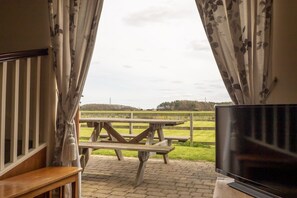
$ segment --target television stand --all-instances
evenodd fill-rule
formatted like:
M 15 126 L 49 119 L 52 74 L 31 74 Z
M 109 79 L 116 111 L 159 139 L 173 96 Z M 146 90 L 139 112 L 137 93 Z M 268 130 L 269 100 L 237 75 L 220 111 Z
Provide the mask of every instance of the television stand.
M 234 182 L 229 183 L 226 185 L 230 186 L 230 187 L 247 194 L 256 198 L 282 198 L 278 196 L 264 191 L 260 190 L 248 185 L 241 182 L 236 181 Z

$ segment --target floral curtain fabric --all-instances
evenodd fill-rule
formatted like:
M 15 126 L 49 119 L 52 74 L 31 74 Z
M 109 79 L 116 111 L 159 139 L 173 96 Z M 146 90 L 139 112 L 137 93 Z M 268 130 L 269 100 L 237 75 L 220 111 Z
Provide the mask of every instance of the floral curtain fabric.
M 50 29 L 53 65 L 56 76 L 58 105 L 57 110 L 56 131 L 55 138 L 54 165 L 67 166 L 79 166 L 78 154 L 78 150 L 75 125 L 73 119 L 79 104 L 89 67 L 95 42 L 98 25 L 103 4 L 103 0 L 49 0 Z
M 271 77 L 271 42 L 272 8 L 273 0 L 195 0 L 212 50 L 223 80 L 231 98 L 235 104 L 254 104 L 265 103 L 268 96 L 277 80 Z

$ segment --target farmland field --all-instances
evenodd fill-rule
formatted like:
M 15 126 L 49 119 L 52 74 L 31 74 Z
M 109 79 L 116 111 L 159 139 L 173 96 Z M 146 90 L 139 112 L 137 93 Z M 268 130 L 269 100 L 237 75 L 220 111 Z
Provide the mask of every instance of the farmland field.
M 135 111 L 131 112 L 125 111 L 81 111 L 81 118 L 100 117 L 109 117 L 126 118 L 130 117 L 137 118 L 164 119 L 178 119 L 187 121 L 182 125 L 180 125 L 173 128 L 165 128 L 164 131 L 165 136 L 185 136 L 190 137 L 190 121 L 192 115 L 193 129 L 192 145 L 188 139 L 188 141 L 184 143 L 174 142 L 175 150 L 169 153 L 170 159 L 200 160 L 207 161 L 215 161 L 215 148 L 214 144 L 215 140 L 215 134 L 214 129 L 215 125 L 214 118 L 214 112 L 203 112 L 169 111 Z M 88 128 L 85 124 L 81 124 L 80 133 L 80 141 L 86 141 L 92 132 L 93 128 Z M 129 124 L 117 123 L 112 124 L 120 133 L 127 134 L 129 133 Z M 93 154 L 108 155 L 115 155 L 114 151 L 101 149 L 99 150 L 93 151 Z M 137 134 L 142 131 L 146 124 L 133 124 L 133 134 Z M 131 151 L 123 151 L 123 156 L 128 156 L 137 157 L 137 152 Z M 163 156 L 158 155 L 153 157 L 159 158 Z M 102 134 L 106 133 L 103 128 Z

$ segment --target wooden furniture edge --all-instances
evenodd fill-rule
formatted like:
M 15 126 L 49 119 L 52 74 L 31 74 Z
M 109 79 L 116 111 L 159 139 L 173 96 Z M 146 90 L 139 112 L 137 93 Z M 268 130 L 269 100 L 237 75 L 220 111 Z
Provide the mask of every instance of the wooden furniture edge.
M 0 180 L 0 186 L 6 183 L 13 188 L 16 187 L 17 189 L 11 192 L 13 194 L 3 194 L 11 197 L 33 197 L 44 193 L 65 185 L 69 183 L 77 183 L 78 179 L 78 174 L 82 169 L 78 167 L 46 167 L 32 171 L 2 180 Z M 30 187 L 30 184 L 33 185 L 33 182 L 34 186 Z M 41 177 L 45 177 L 43 181 Z M 26 181 L 30 180 L 32 183 Z M 34 182 L 34 180 L 39 180 L 37 181 Z M 79 185 L 75 184 L 77 188 L 77 186 Z
M 48 192 L 57 188 L 63 186 L 67 184 L 74 183 L 74 182 L 77 183 L 78 181 L 78 175 L 71 175 L 73 176 L 68 176 L 68 177 L 58 181 L 59 182 L 54 182 L 51 184 L 35 189 L 34 191 L 23 194 L 22 195 L 22 196 L 27 197 L 35 197 L 42 194 L 46 192 Z M 76 185 L 76 188 L 78 188 L 78 185 Z M 73 197 L 75 197 L 74 195 Z

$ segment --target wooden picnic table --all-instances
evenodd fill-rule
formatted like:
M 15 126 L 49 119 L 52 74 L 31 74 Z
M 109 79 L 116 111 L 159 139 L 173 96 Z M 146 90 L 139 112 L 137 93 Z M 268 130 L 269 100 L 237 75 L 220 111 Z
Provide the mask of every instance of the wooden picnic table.
M 140 163 L 137 174 L 136 179 L 136 185 L 138 185 L 142 182 L 145 165 L 150 155 L 150 152 L 155 152 L 163 155 L 164 163 L 167 164 L 168 162 L 168 153 L 174 149 L 171 144 L 171 140 L 169 144 L 164 136 L 163 129 L 164 126 L 173 126 L 185 123 L 181 120 L 170 120 L 148 119 L 120 118 L 81 118 L 79 123 L 87 123 L 88 127 L 89 126 L 95 127 L 89 139 L 89 142 L 80 142 L 79 146 L 83 149 L 83 153 L 85 156 L 85 162 L 81 164 L 85 164 L 91 151 L 90 149 L 98 149 L 102 148 L 107 149 L 114 149 L 118 158 L 118 160 L 122 160 L 123 158 L 121 150 L 133 150 L 138 151 L 138 156 Z M 147 123 L 148 127 L 143 131 L 139 134 L 127 139 L 127 138 L 116 130 L 112 125 L 112 123 Z M 110 140 L 102 142 L 98 141 L 99 140 L 102 129 L 105 129 Z M 157 135 L 157 139 L 158 141 L 154 144 L 155 132 Z

